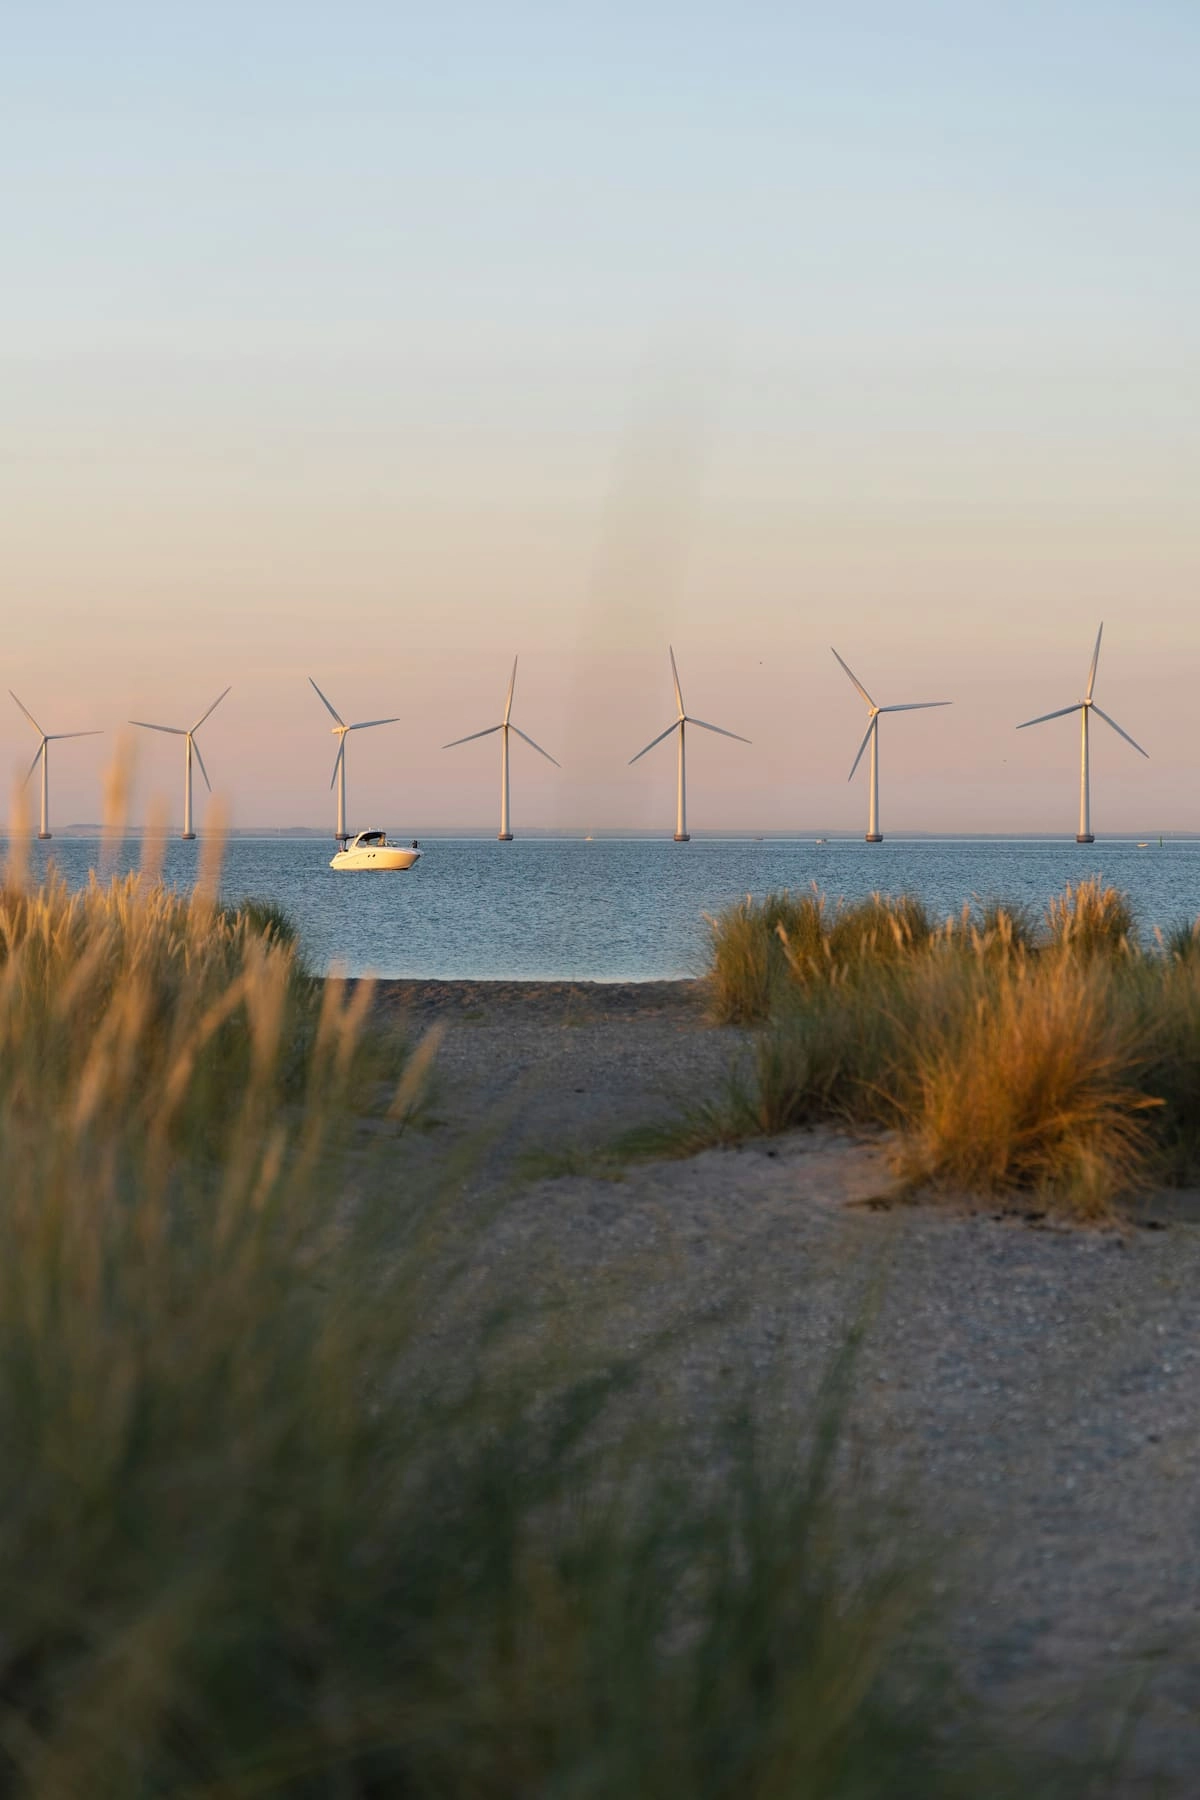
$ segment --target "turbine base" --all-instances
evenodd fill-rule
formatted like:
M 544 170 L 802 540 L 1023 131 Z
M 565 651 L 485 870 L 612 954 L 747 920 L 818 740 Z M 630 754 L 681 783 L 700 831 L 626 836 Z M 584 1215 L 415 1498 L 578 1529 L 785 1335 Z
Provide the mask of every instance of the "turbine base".
M 497 842 L 509 842 L 513 841 L 513 834 L 510 832 L 502 832 L 498 834 Z
M 39 841 L 49 841 L 52 837 L 52 833 L 48 831 L 40 831 L 37 835 Z
M 685 843 L 690 842 L 690 834 L 686 833 L 678 833 L 674 834 L 673 841 L 677 843 Z
M 879 833 L 869 833 L 865 835 L 864 841 L 867 843 L 883 843 L 883 835 Z
M 181 833 L 181 841 L 194 841 L 196 837 L 196 833 L 193 831 L 186 831 Z
M 1078 844 L 1093 844 L 1095 839 L 1093 834 L 1077 834 L 1075 841 Z

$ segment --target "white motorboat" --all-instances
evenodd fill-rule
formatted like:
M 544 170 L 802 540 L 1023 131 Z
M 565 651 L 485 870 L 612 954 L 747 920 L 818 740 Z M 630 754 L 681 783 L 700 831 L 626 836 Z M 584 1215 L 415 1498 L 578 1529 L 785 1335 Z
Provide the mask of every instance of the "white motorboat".
M 420 858 L 422 853 L 415 840 L 410 847 L 390 843 L 384 830 L 372 829 L 362 831 L 346 839 L 330 861 L 331 869 L 354 871 L 366 870 L 389 871 L 403 871 L 411 869 Z

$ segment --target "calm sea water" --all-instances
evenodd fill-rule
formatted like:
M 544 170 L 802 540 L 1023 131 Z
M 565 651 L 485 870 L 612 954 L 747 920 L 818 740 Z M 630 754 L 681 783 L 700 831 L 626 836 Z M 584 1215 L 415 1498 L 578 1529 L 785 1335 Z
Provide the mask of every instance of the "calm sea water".
M 1144 931 L 1200 913 L 1200 842 L 1178 841 L 1139 849 L 1133 842 L 1107 841 L 1087 848 L 1070 843 L 1008 840 L 895 840 L 871 847 L 859 841 L 703 840 L 680 846 L 668 841 L 424 840 L 424 858 L 410 874 L 336 873 L 327 867 L 332 846 L 322 841 L 242 838 L 227 845 L 222 886 L 227 900 L 253 895 L 275 899 L 295 917 L 311 965 L 400 977 L 632 980 L 683 976 L 699 972 L 704 962 L 705 915 L 746 894 L 815 883 L 830 897 L 862 897 L 874 890 L 915 892 L 943 916 L 977 896 L 1041 905 L 1068 881 L 1098 875 L 1129 892 Z M 101 857 L 98 841 L 64 838 L 33 847 L 35 870 L 50 853 L 71 884 L 83 881 Z M 182 889 L 190 887 L 197 865 L 197 845 L 170 842 L 164 875 Z M 140 846 L 130 842 L 116 857 L 117 868 L 137 867 Z

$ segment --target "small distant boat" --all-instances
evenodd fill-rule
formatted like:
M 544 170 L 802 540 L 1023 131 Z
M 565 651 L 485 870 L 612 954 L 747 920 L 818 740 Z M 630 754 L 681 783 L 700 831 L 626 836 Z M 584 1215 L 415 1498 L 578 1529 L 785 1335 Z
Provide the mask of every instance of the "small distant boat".
M 384 830 L 372 829 L 357 833 L 340 847 L 328 864 L 332 869 L 346 871 L 405 871 L 411 869 L 423 854 L 414 840 L 411 847 L 390 844 Z
M 825 845 L 829 841 L 824 837 L 818 837 L 813 841 L 817 845 Z
M 1139 841 L 1136 845 L 1137 848 L 1145 848 L 1149 847 L 1148 841 Z

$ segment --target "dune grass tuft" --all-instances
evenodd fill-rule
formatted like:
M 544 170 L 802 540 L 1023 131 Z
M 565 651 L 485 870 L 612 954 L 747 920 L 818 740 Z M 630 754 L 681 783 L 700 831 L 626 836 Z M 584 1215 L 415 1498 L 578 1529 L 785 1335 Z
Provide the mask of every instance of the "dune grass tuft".
M 893 898 L 876 893 L 863 902 L 828 905 L 816 888 L 808 893 L 771 892 L 759 901 L 750 896 L 708 920 L 710 959 L 707 980 L 711 1011 L 720 1023 L 759 1024 L 783 1003 L 792 988 L 851 974 L 860 967 L 893 963 L 930 944 L 938 929 L 922 902 L 911 894 Z
M 826 937 L 823 898 L 815 892 L 809 894 L 769 893 L 758 901 L 749 896 L 708 920 L 710 959 L 707 980 L 711 1010 L 721 1023 L 756 1024 L 769 1016 L 788 980 L 789 963 L 799 960 L 824 960 Z
M 247 896 L 233 906 L 225 908 L 225 915 L 234 928 L 244 930 L 252 935 L 273 940 L 283 946 L 294 947 L 298 944 L 299 932 L 296 922 L 286 909 L 270 899 Z
M 1178 920 L 1162 934 L 1161 941 L 1164 954 L 1175 961 L 1182 963 L 1200 959 L 1200 918 Z
M 1029 910 L 989 901 L 938 927 L 918 903 L 876 896 L 851 908 L 804 896 L 814 933 L 800 954 L 787 938 L 785 897 L 772 895 L 770 910 L 748 901 L 737 910 L 738 957 L 725 959 L 724 917 L 714 921 L 712 983 L 723 996 L 724 1016 L 758 1021 L 749 1073 L 732 1081 L 725 1101 L 692 1122 L 692 1137 L 722 1142 L 828 1119 L 884 1124 L 898 1132 L 900 1166 L 908 1176 L 988 1193 L 1034 1191 L 1090 1217 L 1153 1179 L 1194 1180 L 1200 1163 L 1200 936 L 1183 925 L 1148 948 L 1139 942 L 1129 900 L 1098 881 L 1087 881 L 1050 900 L 1040 932 Z M 748 1004 L 739 1002 L 739 969 L 765 962 L 773 930 L 784 954 Z
M 1046 909 L 1045 922 L 1050 944 L 1079 958 L 1131 952 L 1135 946 L 1135 919 L 1132 906 L 1127 896 L 1094 877 L 1075 884 L 1067 883 L 1063 895 L 1052 897 Z
M 911 1070 L 898 1072 L 898 1088 L 911 1083 L 899 1166 L 913 1180 L 938 1182 L 985 1195 L 1034 1190 L 1085 1217 L 1104 1216 L 1117 1196 L 1130 1193 L 1146 1179 L 1154 1139 L 1146 1115 L 1160 1104 L 1140 1088 L 1144 1049 L 1107 968 L 1081 968 L 1058 961 L 1044 969 L 1025 963 L 1011 975 L 969 983 L 963 1002 L 940 1031 L 924 1029 L 911 1037 Z
M 828 932 L 828 955 L 835 969 L 851 970 L 865 963 L 893 962 L 927 947 L 934 934 L 935 924 L 923 903 L 915 896 L 904 894 L 894 898 L 875 892 L 867 900 L 851 904 L 842 903 L 833 911 Z
M 991 899 L 982 903 L 973 916 L 968 908 L 965 921 L 965 931 L 976 938 L 982 948 L 1006 955 L 1031 952 L 1038 943 L 1038 922 L 1032 910 L 1026 906 Z

